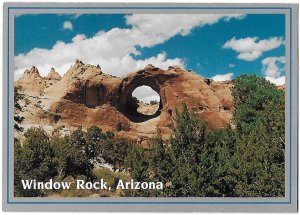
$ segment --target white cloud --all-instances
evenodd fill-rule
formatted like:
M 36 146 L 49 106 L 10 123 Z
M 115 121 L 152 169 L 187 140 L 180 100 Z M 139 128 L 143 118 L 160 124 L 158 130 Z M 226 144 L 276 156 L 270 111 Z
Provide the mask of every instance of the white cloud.
M 281 72 L 284 68 L 283 67 L 279 68 L 280 64 L 285 64 L 285 57 L 283 56 L 279 57 L 268 57 L 263 60 L 262 59 L 263 71 L 266 76 L 267 76 L 271 77 L 276 78 L 280 76 Z
M 236 65 L 231 63 L 228 65 L 230 68 L 234 68 Z
M 163 52 L 149 58 L 140 60 L 136 60 L 134 56 L 141 55 L 136 47 L 150 47 L 162 43 L 176 35 L 186 36 L 190 33 L 192 29 L 198 26 L 210 25 L 216 23 L 222 19 L 227 21 L 233 18 L 243 18 L 243 15 L 228 14 L 224 15 L 218 14 L 135 14 L 126 16 L 126 23 L 132 27 L 126 28 L 114 28 L 106 32 L 101 30 L 92 37 L 88 38 L 80 34 L 74 37 L 70 43 L 65 43 L 59 40 L 50 50 L 46 49 L 34 48 L 28 53 L 15 56 L 15 71 L 16 77 L 20 76 L 26 69 L 34 65 L 38 68 L 42 75 L 47 75 L 52 66 L 62 75 L 66 72 L 69 67 L 74 63 L 75 59 L 79 59 L 86 63 L 97 65 L 98 63 L 105 73 L 113 75 L 120 76 L 141 68 L 150 63 L 158 67 L 165 68 L 171 65 L 178 64 L 176 65 L 185 66 L 183 60 L 178 58 L 168 59 L 167 54 Z
M 231 49 L 237 52 L 238 54 L 237 58 L 240 59 L 247 61 L 251 61 L 255 60 L 263 54 L 263 52 L 269 51 L 278 47 L 284 44 L 284 42 L 283 38 L 279 37 L 272 37 L 268 39 L 260 40 L 258 42 L 258 37 L 249 37 L 241 39 L 236 39 L 235 37 L 223 44 L 223 48 Z
M 282 76 L 277 78 L 269 77 L 265 77 L 266 79 L 267 80 L 276 85 L 277 86 L 284 85 L 285 83 L 285 76 Z
M 63 29 L 68 30 L 72 30 L 73 28 L 73 24 L 69 21 L 65 21 L 63 24 Z
M 154 91 L 151 87 L 143 85 L 137 88 L 132 92 L 132 96 L 136 97 L 139 100 L 145 103 L 150 103 L 150 101 L 155 101 L 159 102 L 160 101 L 160 97 L 158 93 Z
M 126 23 L 133 26 L 132 30 L 135 34 L 135 39 L 140 40 L 140 45 L 143 47 L 148 46 L 146 47 L 152 46 L 156 44 L 162 43 L 172 37 L 178 34 L 182 36 L 185 36 L 189 34 L 193 28 L 198 26 L 201 27 L 207 25 L 211 25 L 216 23 L 222 19 L 228 21 L 233 18 L 242 18 L 245 16 L 238 14 L 226 14 L 228 15 L 220 14 L 134 14 L 126 17 Z M 136 38 L 142 35 L 141 34 L 145 37 L 143 38 Z
M 76 43 L 77 42 L 84 41 L 82 40 L 86 39 L 86 36 L 83 34 L 77 34 L 72 40 L 72 42 Z
M 277 85 L 283 85 L 285 82 L 285 76 L 283 75 L 285 66 L 285 57 L 283 56 L 279 57 L 268 57 L 262 60 L 262 64 L 263 66 L 262 71 L 265 76 L 266 76 L 265 78 L 271 82 Z
M 225 74 L 221 75 L 223 74 L 216 75 L 210 78 L 213 79 L 215 81 L 225 81 L 232 80 L 232 79 L 234 75 L 233 73 L 228 73 L 226 74 Z

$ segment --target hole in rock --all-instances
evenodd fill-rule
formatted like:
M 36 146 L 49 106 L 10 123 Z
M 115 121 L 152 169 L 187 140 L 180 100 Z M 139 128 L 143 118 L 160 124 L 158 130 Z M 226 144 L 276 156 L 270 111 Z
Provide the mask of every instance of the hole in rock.
M 136 112 L 139 114 L 147 116 L 151 116 L 155 117 L 157 115 L 158 111 L 160 108 L 160 104 L 161 100 L 159 94 L 150 87 L 148 86 L 143 85 L 134 89 L 132 93 L 132 98 L 137 105 L 135 106 L 137 107 Z

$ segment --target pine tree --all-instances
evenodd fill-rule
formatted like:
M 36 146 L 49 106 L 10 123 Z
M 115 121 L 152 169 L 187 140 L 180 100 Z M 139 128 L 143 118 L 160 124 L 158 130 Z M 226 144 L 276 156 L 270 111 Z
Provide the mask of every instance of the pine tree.
M 46 181 L 54 177 L 57 173 L 55 158 L 55 153 L 53 148 L 49 141 L 48 136 L 44 130 L 40 128 L 33 128 L 28 130 L 25 134 L 26 138 L 22 146 L 18 140 L 15 140 L 14 157 L 14 162 L 15 188 L 14 192 L 16 196 L 32 197 L 43 196 L 44 192 L 39 190 L 35 190 L 31 189 L 27 190 L 23 189 L 21 182 L 21 180 L 27 180 Z
M 284 92 L 278 89 L 272 84 L 264 79 L 254 76 L 245 75 L 240 77 L 236 80 L 233 92 L 235 103 L 234 119 L 237 126 L 238 137 L 237 140 L 237 156 L 239 164 L 238 172 L 239 180 L 236 190 L 238 196 L 261 196 L 265 197 L 284 196 L 284 155 L 285 145 L 284 141 L 285 133 L 284 110 Z

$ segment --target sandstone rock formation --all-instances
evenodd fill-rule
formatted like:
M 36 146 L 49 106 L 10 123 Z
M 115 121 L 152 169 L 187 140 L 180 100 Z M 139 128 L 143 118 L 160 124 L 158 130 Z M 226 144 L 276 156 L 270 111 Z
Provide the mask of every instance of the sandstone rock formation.
M 46 77 L 47 80 L 52 80 L 57 81 L 61 80 L 61 77 L 59 73 L 55 71 L 56 70 L 52 67 L 50 71 L 50 72 Z
M 169 139 L 171 131 L 175 108 L 181 108 L 183 101 L 198 114 L 203 117 L 209 129 L 225 128 L 232 118 L 233 104 L 230 88 L 232 87 L 232 82 L 215 82 L 210 79 L 207 79 L 191 71 L 187 71 L 176 66 L 172 66 L 165 70 L 149 65 L 143 69 L 137 71 L 123 77 L 113 77 L 102 72 L 100 67 L 86 64 L 77 59 L 75 64 L 70 67 L 66 74 L 62 77 L 53 69 L 46 78 L 42 78 L 35 67 L 25 71 L 24 76 L 19 80 L 15 82 L 16 86 L 21 87 L 23 93 L 29 96 L 38 95 L 34 100 L 30 97 L 32 104 L 35 104 L 39 100 L 39 111 L 34 111 L 34 105 L 27 105 L 27 110 L 33 114 L 28 114 L 26 111 L 18 115 L 25 117 L 24 123 L 30 125 L 46 125 L 54 128 L 62 126 L 71 130 L 75 127 L 82 126 L 85 128 L 96 124 L 104 130 L 108 130 L 116 132 L 116 136 L 128 138 L 134 140 L 143 140 L 156 135 L 159 129 L 164 139 Z M 158 110 L 153 116 L 145 115 L 138 112 L 138 104 L 132 97 L 132 92 L 138 87 L 143 85 L 149 86 L 160 95 L 160 102 Z
M 31 66 L 33 67 L 29 70 L 25 70 L 24 74 L 23 75 L 15 84 L 16 86 L 20 86 L 25 92 L 29 92 L 33 94 L 41 94 L 46 86 L 46 82 L 44 78 L 40 76 L 38 69 L 34 66 Z

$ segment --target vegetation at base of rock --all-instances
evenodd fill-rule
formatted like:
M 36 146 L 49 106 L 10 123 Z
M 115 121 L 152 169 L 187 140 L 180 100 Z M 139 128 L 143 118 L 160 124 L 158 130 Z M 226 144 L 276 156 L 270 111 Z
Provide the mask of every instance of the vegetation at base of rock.
M 37 196 L 45 196 L 46 192 L 42 190 L 23 190 L 21 180 L 34 179 L 37 181 L 47 181 L 54 178 L 63 180 L 68 177 L 76 178 L 83 177 L 88 181 L 92 181 L 97 179 L 94 170 L 95 164 L 104 163 L 113 166 L 113 168 L 124 169 L 124 162 L 128 149 L 130 145 L 125 140 L 119 139 L 115 139 L 113 132 L 104 132 L 99 128 L 94 126 L 85 131 L 79 128 L 70 134 L 63 137 L 59 135 L 59 131 L 54 131 L 50 136 L 41 128 L 30 128 L 25 134 L 26 139 L 22 144 L 17 140 L 15 140 L 14 156 L 15 164 L 15 196 L 22 196 L 26 197 Z
M 151 100 L 150 103 L 150 105 L 154 105 L 158 104 L 158 101 L 154 100 Z
M 285 100 L 284 91 L 279 90 L 263 78 L 258 78 L 253 75 L 249 76 L 243 75 L 236 80 L 233 90 L 233 94 L 235 103 L 235 108 L 234 117 L 237 127 L 236 131 L 237 135 L 236 142 L 237 160 L 239 164 L 238 171 L 242 173 L 239 178 L 240 183 L 236 186 L 236 193 L 241 196 L 284 196 L 285 173 L 284 169 L 285 143 Z
M 186 197 L 190 196 L 205 197 L 283 197 L 285 192 L 285 181 L 284 156 L 285 145 L 284 92 L 278 89 L 271 83 L 254 75 L 243 75 L 235 80 L 233 94 L 235 103 L 234 120 L 235 128 L 230 127 L 212 131 L 207 129 L 202 119 L 198 117 L 183 104 L 182 111 L 176 111 L 175 123 L 172 136 L 169 145 L 164 142 L 161 137 L 154 139 L 150 151 L 136 151 L 132 156 L 141 162 L 137 163 L 129 162 L 133 178 L 146 181 L 160 181 L 164 183 L 165 187 L 163 191 L 138 191 L 130 192 L 131 196 L 147 196 Z M 140 163 L 145 163 L 142 169 Z
M 192 111 L 183 103 L 181 110 L 175 110 L 174 126 L 172 134 L 168 143 L 163 140 L 160 134 L 152 140 L 150 149 L 145 149 L 134 145 L 125 140 L 117 139 L 112 132 L 104 132 L 99 128 L 94 126 L 84 131 L 81 127 L 70 134 L 62 137 L 57 130 L 51 136 L 39 128 L 27 129 L 25 142 L 21 143 L 15 139 L 15 196 L 50 196 L 56 194 L 43 191 L 29 190 L 22 190 L 20 179 L 35 179 L 41 181 L 46 181 L 53 177 L 57 180 L 73 180 L 77 178 L 84 178 L 88 180 L 95 180 L 103 178 L 111 184 L 115 184 L 118 179 L 152 182 L 161 182 L 165 185 L 163 190 L 133 190 L 105 192 L 100 193 L 96 191 L 80 192 L 73 189 L 69 191 L 60 191 L 58 196 L 90 196 L 96 193 L 99 196 L 150 196 L 175 197 L 283 197 L 285 192 L 285 141 L 285 104 L 284 91 L 278 89 L 271 83 L 254 75 L 243 75 L 235 80 L 232 92 L 234 100 L 233 127 L 229 126 L 225 129 L 211 130 L 207 129 L 205 122 Z M 112 167 L 113 172 L 97 165 L 107 163 Z

